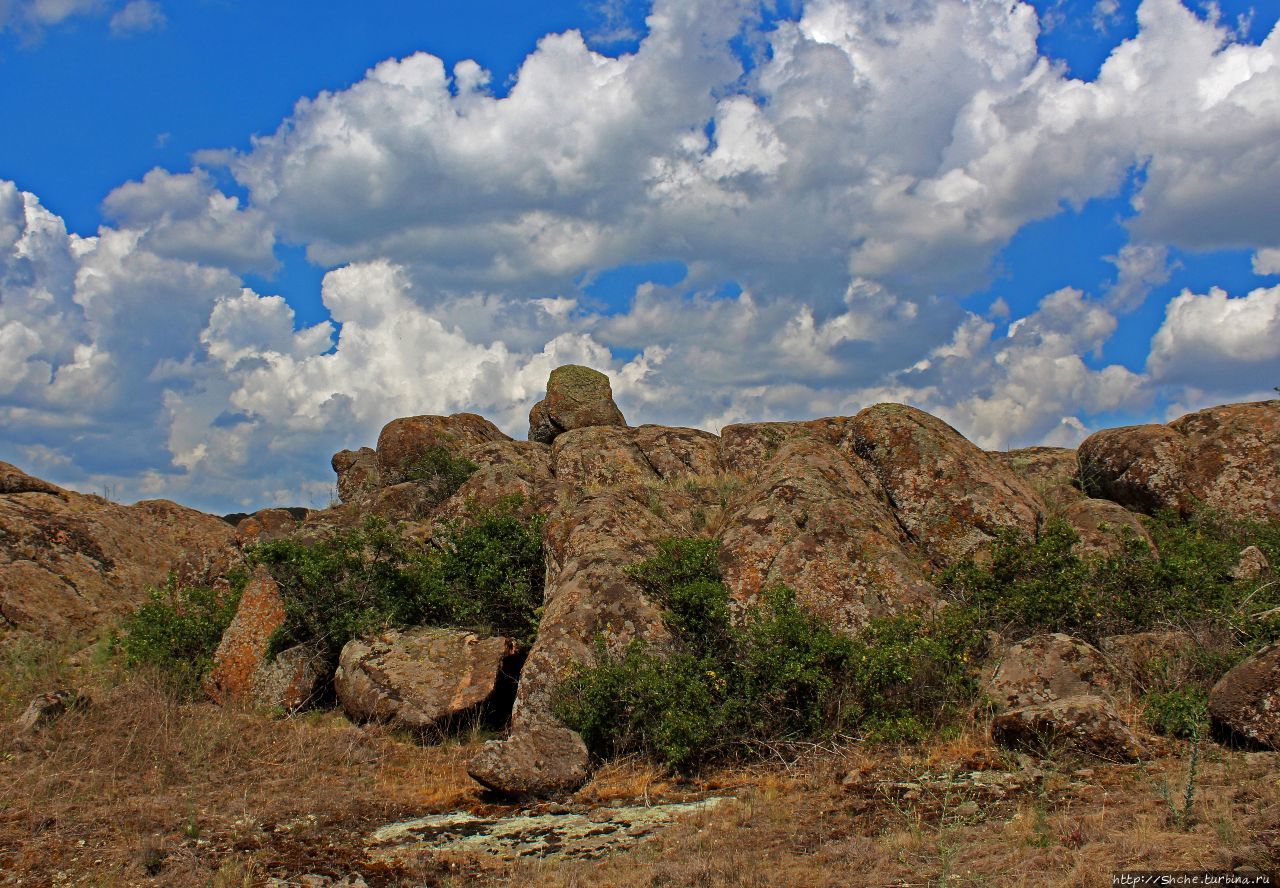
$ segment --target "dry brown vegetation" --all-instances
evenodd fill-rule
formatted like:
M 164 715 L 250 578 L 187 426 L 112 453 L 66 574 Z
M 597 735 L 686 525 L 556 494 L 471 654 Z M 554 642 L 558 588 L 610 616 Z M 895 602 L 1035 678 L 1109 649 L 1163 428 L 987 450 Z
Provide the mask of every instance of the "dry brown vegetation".
M 679 781 L 636 759 L 610 764 L 566 804 L 578 808 L 731 794 L 737 801 L 673 827 L 656 840 L 605 860 L 511 864 L 443 858 L 392 868 L 369 865 L 362 852 L 363 838 L 376 827 L 398 819 L 464 808 L 492 810 L 495 806 L 465 774 L 464 763 L 477 736 L 428 746 L 377 727 L 358 728 L 330 711 L 280 719 L 178 701 L 152 676 L 123 674 L 111 659 L 74 671 L 65 666 L 64 651 L 43 644 L 6 647 L 0 681 L 0 715 L 9 726 L 33 694 L 59 683 L 94 687 L 93 702 L 29 739 L 6 727 L 0 737 L 0 885 L 73 885 L 242 886 L 305 873 L 362 875 L 370 886 L 508 884 L 578 886 L 1108 885 L 1116 869 L 1280 867 L 1280 755 L 1202 745 L 1192 806 L 1183 825 L 1173 813 L 1183 798 L 1190 745 L 1170 743 L 1165 756 L 1145 765 L 1118 766 L 1055 755 L 1036 761 L 993 748 L 980 729 L 927 746 L 899 749 L 850 744 L 824 748 L 779 750 L 776 762 Z

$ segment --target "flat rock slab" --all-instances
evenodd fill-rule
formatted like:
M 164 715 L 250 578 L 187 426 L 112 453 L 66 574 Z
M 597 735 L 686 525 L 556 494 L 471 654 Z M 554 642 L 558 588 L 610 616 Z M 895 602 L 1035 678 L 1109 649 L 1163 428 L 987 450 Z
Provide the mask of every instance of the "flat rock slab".
M 371 835 L 367 846 L 370 857 L 381 862 L 408 861 L 426 854 L 448 853 L 484 856 L 499 860 L 545 859 L 552 860 L 599 858 L 628 848 L 651 836 L 678 818 L 708 812 L 731 799 L 714 797 L 696 802 L 594 809 L 588 812 L 530 813 L 493 817 L 463 811 L 420 818 L 382 827 Z

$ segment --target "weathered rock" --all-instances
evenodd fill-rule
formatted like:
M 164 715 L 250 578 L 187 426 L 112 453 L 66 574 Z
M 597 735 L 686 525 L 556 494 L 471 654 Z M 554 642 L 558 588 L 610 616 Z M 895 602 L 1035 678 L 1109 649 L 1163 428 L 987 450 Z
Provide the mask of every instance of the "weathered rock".
M 1080 538 L 1072 550 L 1079 555 L 1118 555 L 1124 553 L 1127 539 L 1140 540 L 1150 552 L 1154 553 L 1155 547 L 1150 535 L 1136 515 L 1118 504 L 1105 499 L 1082 498 L 1068 505 L 1062 512 L 1062 516 L 1076 531 Z
M 630 486 L 589 494 L 552 514 L 543 537 L 547 563 L 545 604 L 536 640 L 522 670 L 508 739 L 489 743 L 469 767 L 474 777 L 492 788 L 515 793 L 544 794 L 574 787 L 588 775 L 587 754 L 579 739 L 555 720 L 551 712 L 555 690 L 576 665 L 593 663 L 597 638 L 617 652 L 634 638 L 660 646 L 668 637 L 659 608 L 643 594 L 626 569 L 655 552 L 657 539 L 691 535 L 692 495 L 684 490 Z M 536 764 L 548 760 L 557 762 L 554 772 L 539 773 Z
M 1131 509 L 1149 513 L 1162 509 L 1184 511 L 1188 506 L 1190 456 L 1183 436 L 1168 427 L 1159 425 L 1143 425 L 1099 431 L 1088 437 L 1078 450 L 1082 482 L 1090 495 L 1105 497 Z
M 210 571 L 223 571 L 234 557 L 234 529 L 216 517 L 164 501 L 145 501 L 126 507 L 99 497 L 67 491 L 27 475 L 7 464 L 0 464 L 5 492 L 0 492 L 0 625 L 7 623 L 19 631 L 57 638 L 86 633 L 130 613 L 146 600 L 148 586 L 162 584 L 171 569 L 178 568 L 183 581 L 208 583 L 212 578 Z
M 1236 518 L 1263 519 L 1280 517 L 1280 400 L 1219 406 L 1189 414 L 1166 425 L 1144 425 L 1099 431 L 1085 440 L 1078 449 L 1083 481 L 1107 498 L 1143 512 L 1165 508 L 1187 513 L 1200 503 Z
M 443 447 L 459 455 L 469 446 L 510 439 L 489 421 L 475 414 L 459 413 L 449 416 L 424 415 L 395 419 L 382 428 L 377 441 L 376 458 L 380 484 L 391 485 L 407 480 L 415 464 L 433 447 Z
M 1231 579 L 1240 582 L 1255 582 L 1268 579 L 1273 575 L 1272 567 L 1265 555 L 1258 547 L 1251 545 L 1242 550 L 1236 563 L 1231 570 Z
M 1116 687 L 1115 675 L 1106 659 L 1097 649 L 1083 641 L 1061 633 L 1051 633 L 1032 637 L 1007 649 L 988 686 L 988 695 L 999 712 L 1082 695 L 1098 696 L 1107 694 Z
M 83 700 L 77 692 L 69 690 L 59 690 L 50 693 L 40 694 L 31 701 L 16 721 L 15 727 L 19 735 L 33 733 L 49 725 L 70 710 L 83 705 Z
M 1133 681 L 1143 684 L 1157 677 L 1172 684 L 1180 683 L 1189 676 L 1191 665 L 1189 658 L 1197 648 L 1197 641 L 1190 633 L 1179 630 L 1166 630 L 1112 635 L 1101 640 L 1100 648 L 1115 669 Z
M 235 615 L 223 635 L 214 657 L 214 664 L 205 683 L 206 692 L 219 704 L 252 704 L 255 676 L 266 663 L 270 640 L 277 629 L 284 624 L 286 613 L 278 586 L 265 567 L 259 566 L 244 590 Z
M 643 425 L 635 429 L 634 442 L 654 471 L 664 480 L 675 480 L 684 478 L 709 479 L 721 470 L 719 451 L 720 440 L 714 435 L 697 429 Z
M 548 380 L 546 397 L 531 408 L 529 440 L 549 444 L 560 434 L 569 430 L 598 426 L 627 426 L 624 417 L 614 402 L 609 377 L 598 371 L 578 365 L 564 365 L 552 371 Z
M 337 491 L 340 501 L 345 503 L 354 501 L 382 486 L 376 451 L 367 447 L 363 447 L 358 450 L 342 450 L 334 454 L 331 460 L 332 467 L 337 477 Z
M 504 637 L 487 637 L 458 630 L 427 628 L 402 631 L 390 630 L 372 638 L 354 639 L 343 647 L 334 681 L 337 696 L 349 718 L 360 721 L 380 721 L 415 730 L 443 727 L 450 719 L 475 709 L 491 699 L 504 682 L 510 684 L 518 670 L 516 642 Z
M 259 664 L 251 679 L 249 697 L 253 707 L 293 713 L 312 704 L 320 695 L 328 675 L 328 664 L 321 648 L 315 644 L 300 644 L 281 652 L 273 659 Z
M 546 795 L 573 790 L 585 782 L 590 773 L 588 751 L 577 733 L 557 724 L 543 723 L 519 732 L 502 741 L 488 741 L 466 766 L 470 776 L 489 789 L 510 794 Z
M 63 497 L 66 492 L 57 486 L 36 477 L 29 475 L 10 463 L 0 461 L 0 495 L 9 495 L 27 493 L 43 493 Z
M 1038 446 L 991 453 L 1041 497 L 1048 506 L 1062 508 L 1086 496 L 1079 486 L 1079 466 L 1076 451 L 1068 448 Z
M 384 826 L 371 834 L 368 845 L 369 856 L 376 861 L 412 864 L 428 854 L 466 854 L 504 861 L 595 859 L 626 850 L 649 837 L 680 816 L 707 814 L 730 799 L 715 797 L 693 802 L 617 807 L 593 807 L 589 811 L 575 812 L 563 809 L 552 812 L 522 812 L 512 815 L 487 815 L 464 811 L 429 816 Z
M 470 447 L 466 452 L 467 457 L 480 467 L 450 499 L 439 508 L 438 517 L 445 519 L 460 519 L 473 509 L 492 509 L 517 497 L 521 500 L 518 511 L 526 516 L 549 511 L 555 501 L 555 486 L 552 465 L 551 449 L 545 445 L 532 442 L 512 441 L 498 441 Z
M 835 448 L 811 436 L 794 435 L 781 441 L 774 453 L 758 471 L 758 480 L 743 493 L 743 505 L 729 516 L 721 541 L 720 566 L 732 598 L 743 603 L 755 601 L 764 590 L 782 583 L 795 590 L 798 603 L 845 631 L 857 631 L 875 617 L 928 608 L 934 603 L 933 588 L 925 578 L 912 544 L 874 491 Z
M 1280 642 L 1261 651 L 1230 670 L 1216 684 L 1209 694 L 1209 712 L 1215 721 L 1251 741 L 1276 750 L 1280 750 Z
M 726 425 L 721 431 L 719 451 L 719 460 L 725 470 L 746 477 L 753 477 L 775 456 L 783 443 L 796 436 L 804 436 L 805 430 L 800 422 L 758 422 Z
M 904 405 L 883 404 L 865 409 L 849 421 L 841 447 L 849 456 L 868 460 L 892 502 L 899 522 L 938 564 L 951 564 L 989 542 L 1001 528 L 1011 528 L 1033 538 L 1045 506 L 1034 491 L 1000 462 L 977 447 L 944 422 L 919 410 Z
M 1129 762 L 1138 760 L 1146 755 L 1146 750 L 1104 697 L 1089 695 L 1077 695 L 1009 710 L 998 715 L 993 722 L 992 735 L 996 742 L 1009 747 L 1040 753 L 1062 747 L 1110 761 Z
M 239 545 L 246 546 L 256 543 L 279 539 L 289 536 L 299 526 L 299 521 L 288 511 L 278 508 L 268 508 L 257 511 L 236 524 L 236 540 Z
M 585 491 L 658 481 L 659 475 L 636 442 L 636 433 L 633 429 L 605 426 L 597 426 L 572 430 L 557 435 L 552 446 L 552 464 L 556 479 Z

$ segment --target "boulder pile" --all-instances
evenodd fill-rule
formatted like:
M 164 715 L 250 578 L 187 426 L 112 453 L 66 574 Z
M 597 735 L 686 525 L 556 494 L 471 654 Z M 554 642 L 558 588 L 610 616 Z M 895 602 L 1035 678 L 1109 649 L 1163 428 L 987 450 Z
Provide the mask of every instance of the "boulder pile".
M 435 628 L 382 634 L 353 640 L 342 652 L 335 677 L 317 674 L 315 651 L 297 650 L 270 660 L 267 645 L 284 617 L 278 590 L 265 572 L 253 578 L 219 652 L 208 690 L 217 699 L 297 709 L 330 682 L 347 714 L 419 730 L 439 727 L 515 690 L 506 735 L 484 746 L 468 768 L 477 781 L 499 791 L 543 794 L 577 787 L 591 771 L 586 748 L 551 712 L 555 690 L 578 664 L 592 663 L 598 644 L 617 652 L 636 639 L 661 646 L 667 637 L 661 612 L 627 571 L 667 537 L 715 536 L 722 574 L 734 602 L 749 605 L 772 585 L 786 583 L 800 605 L 850 634 L 880 617 L 941 607 L 931 577 L 983 551 L 1006 529 L 1031 536 L 1054 514 L 1077 529 L 1080 551 L 1107 550 L 1120 528 L 1152 545 L 1135 512 L 1186 510 L 1201 502 L 1240 518 L 1280 518 L 1280 400 L 1204 410 L 1168 424 L 1099 431 L 1076 452 L 1052 447 L 988 454 L 938 418 L 906 405 L 880 404 L 842 418 L 728 425 L 717 435 L 696 429 L 627 424 L 604 373 L 571 365 L 551 372 L 546 394 L 530 412 L 528 441 L 515 441 L 481 416 L 465 413 L 395 419 L 382 429 L 375 446 L 342 451 L 332 457 L 340 503 L 304 517 L 258 512 L 233 529 L 160 502 L 125 508 L 60 490 L 0 464 L 0 611 L 8 622 L 57 626 L 90 620 L 100 608 L 125 609 L 188 548 L 210 553 L 284 534 L 308 541 L 375 515 L 400 523 L 411 538 L 430 541 L 438 523 L 518 495 L 526 514 L 542 513 L 546 580 L 538 633 L 527 651 L 505 638 Z M 1151 640 L 1108 639 L 1106 653 L 1068 636 L 1047 634 L 1006 649 L 988 678 L 998 740 L 1029 748 L 1049 737 L 1085 752 L 1127 762 L 1145 754 L 1116 692 Z M 1216 720 L 1257 741 L 1279 746 L 1280 651 L 1272 648 L 1225 676 L 1210 701 Z M 423 461 L 442 450 L 475 466 L 463 484 L 445 495 L 420 473 Z M 1271 566 L 1246 552 L 1240 576 L 1269 577 Z M 153 549 L 133 547 L 138 521 L 149 521 Z M 111 571 L 131 571 L 111 597 L 101 591 Z

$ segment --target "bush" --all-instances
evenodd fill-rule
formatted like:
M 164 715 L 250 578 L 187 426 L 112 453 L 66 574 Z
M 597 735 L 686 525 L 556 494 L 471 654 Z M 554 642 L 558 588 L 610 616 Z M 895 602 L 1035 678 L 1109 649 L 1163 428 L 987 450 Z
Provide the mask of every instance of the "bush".
M 1185 522 L 1172 513 L 1162 513 L 1146 522 L 1160 554 L 1154 556 L 1142 539 L 1124 538 L 1119 555 L 1079 557 L 1070 551 L 1078 536 L 1064 520 L 1050 519 L 1032 541 L 1009 529 L 1000 533 L 985 562 L 969 560 L 946 571 L 939 582 L 947 597 L 974 610 L 980 622 L 1018 636 L 1051 631 L 1069 632 L 1096 642 L 1103 636 L 1176 625 L 1227 628 L 1255 647 L 1271 636 L 1269 624 L 1253 619 L 1255 614 L 1280 605 L 1280 589 L 1233 582 L 1229 575 L 1241 549 L 1254 543 L 1270 554 L 1280 549 L 1280 524 L 1231 521 L 1204 511 Z
M 1209 726 L 1208 695 L 1204 688 L 1196 686 L 1153 692 L 1143 698 L 1144 716 L 1149 725 L 1158 733 L 1185 739 L 1199 739 L 1207 735 Z
M 858 640 L 835 633 L 823 620 L 799 607 L 791 589 L 772 588 L 734 622 L 727 592 L 716 566 L 717 543 L 703 540 L 671 540 L 661 543 L 656 556 L 634 567 L 629 574 L 664 610 L 664 621 L 673 638 L 668 649 L 652 650 L 635 641 L 620 653 L 611 653 L 598 641 L 594 666 L 579 668 L 559 689 L 554 705 L 556 716 L 579 732 L 597 757 L 642 752 L 676 770 L 690 771 L 712 762 L 749 757 L 777 743 L 828 736 L 859 727 L 878 736 L 916 736 L 925 724 L 935 725 L 974 700 L 977 688 L 966 666 L 981 637 L 966 620 L 953 615 L 931 619 L 904 617 L 878 621 Z
M 179 588 L 172 574 L 164 585 L 150 590 L 149 601 L 124 622 L 120 644 L 129 666 L 150 665 L 171 681 L 177 691 L 185 696 L 194 696 L 199 690 L 201 681 L 209 669 L 222 636 L 234 616 L 248 577 L 242 570 L 228 576 L 226 585 L 218 588 L 199 587 Z
M 473 512 L 466 521 L 446 525 L 435 549 L 425 554 L 408 552 L 397 531 L 378 518 L 369 518 L 361 528 L 310 545 L 287 539 L 267 541 L 252 548 L 250 558 L 267 566 L 280 588 L 286 611 L 285 623 L 272 639 L 273 652 L 304 642 L 320 642 L 333 662 L 349 639 L 384 627 L 433 626 L 455 627 L 510 635 L 528 644 L 536 630 L 537 608 L 541 601 L 544 570 L 541 543 L 541 518 L 523 521 L 517 516 L 518 501 L 511 500 L 492 510 Z
M 428 500 L 432 503 L 440 503 L 458 491 L 462 486 L 478 469 L 478 465 L 463 457 L 454 455 L 448 448 L 438 445 L 432 445 L 425 450 L 423 454 L 407 466 L 403 472 L 404 480 L 420 482 L 429 488 Z

